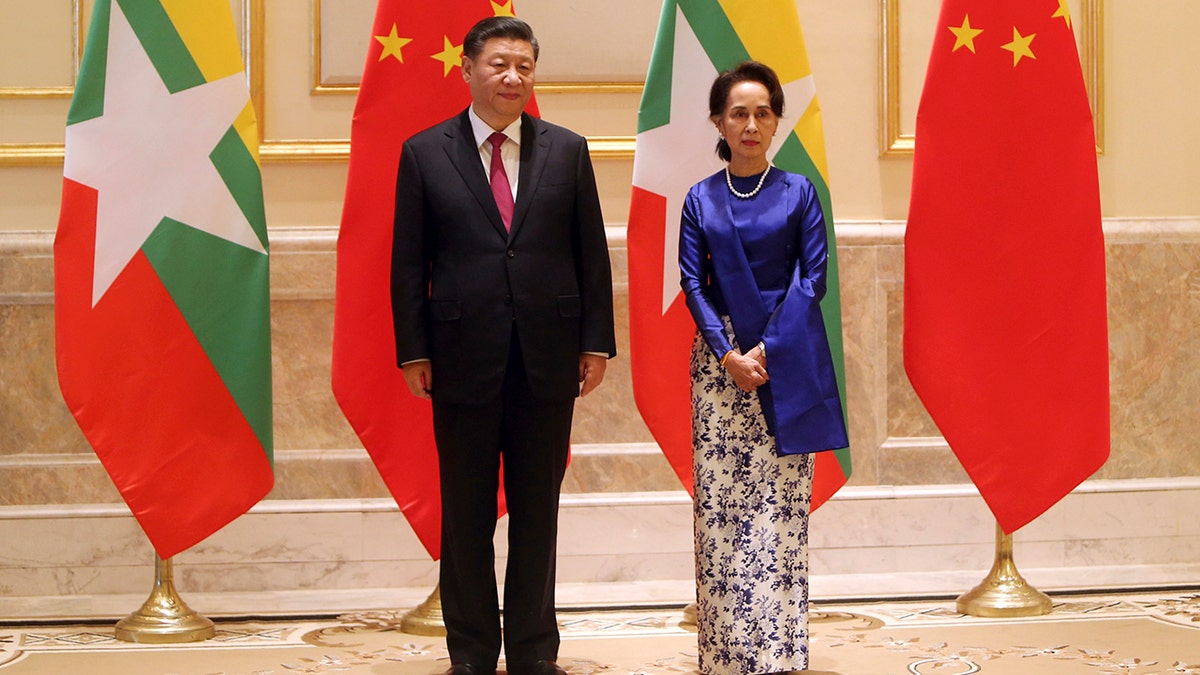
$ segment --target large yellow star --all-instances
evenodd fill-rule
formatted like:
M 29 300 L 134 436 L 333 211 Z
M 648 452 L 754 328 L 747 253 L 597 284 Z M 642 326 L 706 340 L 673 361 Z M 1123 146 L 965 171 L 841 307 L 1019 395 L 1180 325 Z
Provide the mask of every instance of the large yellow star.
M 495 16 L 515 16 L 512 7 L 512 0 L 508 0 L 502 3 L 491 2 Z
M 397 25 L 394 23 L 391 28 L 389 36 L 374 36 L 376 40 L 382 44 L 383 48 L 378 60 L 382 61 L 389 56 L 394 56 L 399 62 L 403 63 L 403 57 L 401 51 L 403 47 L 412 41 L 412 39 L 399 37 L 397 31 Z
M 444 70 L 444 78 L 456 66 L 461 67 L 463 45 L 454 46 L 448 37 L 444 36 L 444 48 L 442 52 L 432 55 L 431 58 L 442 62 Z
M 1052 18 L 1063 18 L 1068 28 L 1071 29 L 1071 20 L 1070 11 L 1067 2 L 1069 0 L 1058 0 L 1059 6 L 1058 10 L 1052 15 Z
M 1013 52 L 1013 64 L 1014 68 L 1018 64 L 1022 57 L 1036 58 L 1030 47 L 1032 40 L 1036 37 L 1036 33 L 1032 33 L 1027 36 L 1021 36 L 1016 27 L 1013 27 L 1013 41 L 1002 46 L 1003 49 Z
M 966 46 L 972 53 L 976 53 L 974 42 L 974 38 L 978 36 L 984 30 L 971 27 L 969 20 L 969 15 L 964 15 L 964 20 L 962 25 L 958 27 L 950 26 L 947 28 L 957 36 L 952 51 L 956 51 L 961 47 Z

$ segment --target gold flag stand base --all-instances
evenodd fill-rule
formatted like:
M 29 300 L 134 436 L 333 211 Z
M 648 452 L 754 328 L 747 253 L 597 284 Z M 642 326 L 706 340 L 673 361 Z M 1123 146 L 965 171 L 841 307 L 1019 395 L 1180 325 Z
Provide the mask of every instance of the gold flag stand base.
M 683 610 L 683 620 L 681 625 L 685 627 L 695 627 L 697 624 L 697 603 L 693 602 L 685 606 Z
M 425 636 L 445 636 L 447 632 L 445 626 L 440 597 L 440 583 L 435 588 L 428 598 L 417 607 L 402 616 L 400 630 L 406 633 Z
M 207 640 L 215 635 L 215 627 L 212 621 L 191 610 L 175 591 L 173 580 L 173 567 L 171 559 L 164 560 L 155 555 L 156 580 L 150 595 L 140 609 L 117 623 L 115 629 L 116 639 L 129 642 L 159 644 L 182 643 Z
M 1001 618 L 1039 616 L 1050 612 L 1053 604 L 1049 596 L 1030 586 L 1020 574 L 1013 560 L 1013 543 L 1011 534 L 1005 534 L 997 523 L 996 557 L 989 575 L 976 587 L 957 598 L 956 607 L 960 613 L 978 617 Z

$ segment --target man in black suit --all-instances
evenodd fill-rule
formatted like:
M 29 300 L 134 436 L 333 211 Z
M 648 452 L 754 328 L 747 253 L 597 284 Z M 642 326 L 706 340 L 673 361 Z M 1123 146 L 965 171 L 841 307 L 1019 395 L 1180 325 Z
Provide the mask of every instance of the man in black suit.
M 412 394 L 432 399 L 443 508 L 440 589 L 452 666 L 447 675 L 494 675 L 502 641 L 494 565 L 493 539 L 501 458 L 509 520 L 509 555 L 505 577 L 503 642 L 510 675 L 556 675 L 559 637 L 554 608 L 555 557 L 559 490 L 565 470 L 574 399 L 593 390 L 603 378 L 607 359 L 615 355 L 611 273 L 599 199 L 585 139 L 523 112 L 533 92 L 538 45 L 528 24 L 511 17 L 492 17 L 479 22 L 464 38 L 462 71 L 473 101 L 465 112 L 409 139 L 403 146 L 397 187 L 392 272 L 392 298 L 398 360 Z

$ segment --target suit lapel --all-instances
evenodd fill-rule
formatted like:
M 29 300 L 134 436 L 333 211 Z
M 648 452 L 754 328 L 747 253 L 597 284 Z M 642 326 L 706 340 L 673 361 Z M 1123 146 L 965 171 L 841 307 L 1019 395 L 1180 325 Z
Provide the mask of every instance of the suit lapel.
M 543 173 L 550 150 L 550 142 L 535 118 L 526 113 L 522 117 L 521 134 L 521 153 L 519 173 L 518 191 L 509 238 L 515 237 L 528 212 Z
M 480 158 L 479 149 L 475 146 L 473 133 L 467 111 L 465 109 L 456 119 L 457 123 L 447 125 L 445 151 L 465 184 L 474 196 L 492 226 L 503 238 L 509 236 L 504 227 L 503 222 L 491 191 L 490 184 Z M 522 185 L 524 185 L 524 172 L 522 168 Z M 514 226 L 517 219 L 514 215 Z

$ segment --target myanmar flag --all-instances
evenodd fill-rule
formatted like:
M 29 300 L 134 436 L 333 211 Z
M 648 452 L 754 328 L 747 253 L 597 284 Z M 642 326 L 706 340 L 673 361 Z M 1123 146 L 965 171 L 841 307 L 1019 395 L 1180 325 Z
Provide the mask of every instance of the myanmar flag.
M 256 504 L 273 486 L 268 255 L 255 122 L 229 2 L 218 0 L 96 0 L 68 120 L 61 215 L 54 246 L 57 366 L 62 394 L 81 429 L 160 556 L 166 559 L 196 544 Z
M 695 327 L 683 299 L 679 281 L 678 242 L 682 205 L 689 187 L 725 166 L 714 152 L 718 132 L 708 117 L 708 92 L 718 73 L 748 59 L 764 62 L 778 73 L 786 95 L 785 123 L 792 122 L 790 131 L 782 125 L 771 150 L 776 167 L 807 176 L 817 189 L 824 211 L 829 249 L 827 294 L 821 303 L 845 414 L 846 397 L 837 262 L 822 126 L 814 82 L 793 0 L 665 0 L 640 108 L 628 234 L 631 329 L 631 361 L 636 402 L 643 418 L 684 486 L 692 491 L 689 356 Z M 813 503 L 815 509 L 845 483 L 851 472 L 849 449 L 817 453 Z
M 401 146 L 409 136 L 464 111 L 472 99 L 461 72 L 462 40 L 473 24 L 488 16 L 513 16 L 512 0 L 502 3 L 491 0 L 379 0 L 352 126 L 349 171 L 337 247 L 336 299 L 333 343 L 332 388 L 340 408 L 362 442 L 398 506 L 431 556 L 439 559 L 441 507 L 437 455 L 433 434 L 431 404 L 410 394 L 397 362 L 390 292 L 390 273 L 395 193 Z M 536 105 L 532 100 L 526 110 L 536 115 Z
M 1104 464 L 1110 451 L 1109 388 L 1105 258 L 1093 124 L 1066 0 L 1012 0 L 1005 2 L 944 0 L 917 117 L 912 193 L 905 239 L 904 362 L 911 384 L 1006 533 L 1015 531 L 1041 514 Z

